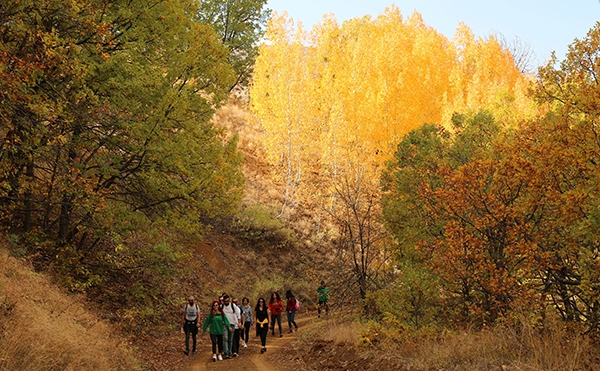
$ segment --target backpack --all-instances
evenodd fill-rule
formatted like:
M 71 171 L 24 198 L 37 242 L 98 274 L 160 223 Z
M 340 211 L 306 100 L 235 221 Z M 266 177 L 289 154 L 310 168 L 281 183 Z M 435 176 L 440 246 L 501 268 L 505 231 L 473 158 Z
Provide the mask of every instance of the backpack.
M 300 310 L 300 303 L 298 299 L 294 298 L 295 300 L 295 310 Z

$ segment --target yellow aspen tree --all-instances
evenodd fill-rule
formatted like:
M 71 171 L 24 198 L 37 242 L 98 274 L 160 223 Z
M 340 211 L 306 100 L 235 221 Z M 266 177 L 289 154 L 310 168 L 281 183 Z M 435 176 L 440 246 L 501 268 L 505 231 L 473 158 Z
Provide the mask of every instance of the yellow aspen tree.
M 320 76 L 320 91 L 327 95 L 321 102 L 320 111 L 327 113 L 323 118 L 326 122 L 327 131 L 321 139 L 324 149 L 325 163 L 335 164 L 339 162 L 339 157 L 346 159 L 355 158 L 364 163 L 370 162 L 377 167 L 390 156 L 395 145 L 405 133 L 419 126 L 424 122 L 440 122 L 444 105 L 444 94 L 453 65 L 452 54 L 447 49 L 448 39 L 424 24 L 420 16 L 416 13 L 404 22 L 398 8 L 392 7 L 374 21 L 368 17 L 346 21 L 340 29 L 330 18 L 312 31 L 319 58 L 324 63 Z
M 266 152 L 269 161 L 279 167 L 282 180 L 285 184 L 285 197 L 282 213 L 288 205 L 294 202 L 294 198 L 310 153 L 314 150 L 311 136 L 312 132 L 306 125 L 311 122 L 310 117 L 312 103 L 311 94 L 306 94 L 307 87 L 311 85 L 312 74 L 309 66 L 312 49 L 305 47 L 306 33 L 300 24 L 296 24 L 285 14 L 279 17 L 275 14 L 269 23 L 265 37 L 267 41 L 260 47 L 260 53 L 256 63 L 251 92 L 252 109 L 264 129 L 264 140 Z
M 532 114 L 534 103 L 525 95 L 530 80 L 520 72 L 508 50 L 493 37 L 486 39 L 476 38 L 466 25 L 460 25 L 453 42 L 426 24 L 418 12 L 405 19 L 397 7 L 392 6 L 374 20 L 369 16 L 346 21 L 340 26 L 333 16 L 327 16 L 308 33 L 298 26 L 286 15 L 272 18 L 256 64 L 251 96 L 253 110 L 265 130 L 265 145 L 270 162 L 279 166 L 287 187 L 287 200 L 291 200 L 298 189 L 304 168 L 310 166 L 320 190 L 327 189 L 326 193 L 333 194 L 333 181 L 343 173 L 347 176 L 378 178 L 381 166 L 387 161 L 404 135 L 426 123 L 440 124 L 449 123 L 454 112 L 467 112 L 486 109 L 505 122 L 516 122 Z
M 443 122 L 449 125 L 452 114 L 456 112 L 475 112 L 488 109 L 499 121 L 509 125 L 514 125 L 521 121 L 531 118 L 539 111 L 528 94 L 528 90 L 532 81 L 532 77 L 524 75 L 520 70 L 509 50 L 501 44 L 494 35 L 490 36 L 486 39 L 476 37 L 466 24 L 460 23 L 454 37 L 453 43 L 456 53 L 456 64 L 451 76 L 448 94 L 448 104 L 445 109 Z

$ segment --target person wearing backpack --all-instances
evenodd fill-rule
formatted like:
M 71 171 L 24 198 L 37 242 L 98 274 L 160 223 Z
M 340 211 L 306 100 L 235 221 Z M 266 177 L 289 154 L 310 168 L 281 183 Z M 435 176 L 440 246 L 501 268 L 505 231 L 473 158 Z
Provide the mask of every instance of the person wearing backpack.
M 238 320 L 234 327 L 233 343 L 231 352 L 233 357 L 237 357 L 239 353 L 241 335 L 243 331 L 243 325 L 245 320 L 244 317 L 244 313 L 242 309 L 238 304 L 238 299 L 234 297 L 231 299 L 232 305 L 235 305 L 238 314 L 237 317 Z
M 222 299 L 224 299 L 222 309 L 229 322 L 229 327 L 225 330 L 232 330 L 230 331 L 224 331 L 223 338 L 224 346 L 223 353 L 224 353 L 223 357 L 226 359 L 232 358 L 234 355 L 233 343 L 234 337 L 234 331 L 238 326 L 241 321 L 241 313 L 237 305 L 233 304 L 229 295 L 225 294 Z
M 268 308 L 271 313 L 271 327 L 272 335 L 275 336 L 275 323 L 276 321 L 278 326 L 280 337 L 282 337 L 282 330 L 281 315 L 284 309 L 280 296 L 277 292 L 273 292 L 270 300 L 268 304 Z
M 286 305 L 287 316 L 289 328 L 289 333 L 293 333 L 292 326 L 293 324 L 295 328 L 297 331 L 298 327 L 295 321 L 295 316 L 296 312 L 299 308 L 299 301 L 295 297 L 291 291 L 292 290 L 287 290 L 286 295 L 287 302 Z
M 193 341 L 193 345 L 192 354 L 196 354 L 197 338 L 198 329 L 200 325 L 198 320 L 200 315 L 200 311 L 198 306 L 195 302 L 193 295 L 188 298 L 188 303 L 184 307 L 181 322 L 181 329 L 185 334 L 185 346 L 186 348 L 184 352 L 187 356 L 190 353 L 189 340 L 191 334 Z
M 213 354 L 212 358 L 213 362 L 223 360 L 222 356 L 223 342 L 223 334 L 226 328 L 231 331 L 227 317 L 224 314 L 219 301 L 214 301 L 211 305 L 211 309 L 204 323 L 203 330 L 203 334 L 210 326 L 210 335 L 212 346 L 212 350 Z

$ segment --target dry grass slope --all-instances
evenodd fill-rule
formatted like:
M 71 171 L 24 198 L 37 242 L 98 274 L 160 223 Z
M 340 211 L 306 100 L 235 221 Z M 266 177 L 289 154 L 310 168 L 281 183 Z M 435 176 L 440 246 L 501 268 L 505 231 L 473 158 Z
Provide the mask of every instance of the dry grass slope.
M 47 277 L 36 273 L 22 262 L 10 256 L 5 247 L 0 246 L 0 371 L 36 371 L 135 370 L 140 368 L 133 356 L 128 352 L 126 343 L 111 327 L 109 323 L 101 320 L 86 308 L 86 304 L 82 297 L 67 295 L 51 283 Z
M 597 344 L 588 337 L 574 334 L 558 319 L 548 319 L 543 330 L 537 329 L 529 324 L 522 324 L 518 327 L 502 324 L 485 330 L 441 333 L 436 336 L 401 340 L 395 342 L 385 341 L 375 345 L 361 346 L 361 338 L 366 334 L 358 323 L 346 321 L 330 321 L 321 321 L 318 333 L 310 334 L 303 339 L 303 361 L 310 370 L 327 369 L 333 371 L 360 369 L 367 371 L 408 371 L 450 370 L 473 371 L 487 370 L 500 371 L 592 371 L 600 370 L 600 362 Z

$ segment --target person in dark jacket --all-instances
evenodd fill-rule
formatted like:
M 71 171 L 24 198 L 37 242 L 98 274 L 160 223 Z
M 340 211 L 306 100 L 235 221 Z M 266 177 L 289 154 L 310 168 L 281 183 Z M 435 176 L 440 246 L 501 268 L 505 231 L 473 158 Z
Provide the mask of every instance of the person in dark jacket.
M 259 298 L 257 304 L 255 308 L 255 317 L 257 333 L 260 336 L 262 349 L 261 350 L 261 354 L 267 351 L 266 344 L 266 339 L 269 328 L 269 320 L 270 312 L 268 308 L 267 304 L 264 298 Z

